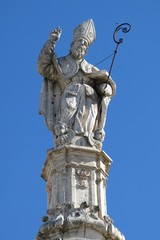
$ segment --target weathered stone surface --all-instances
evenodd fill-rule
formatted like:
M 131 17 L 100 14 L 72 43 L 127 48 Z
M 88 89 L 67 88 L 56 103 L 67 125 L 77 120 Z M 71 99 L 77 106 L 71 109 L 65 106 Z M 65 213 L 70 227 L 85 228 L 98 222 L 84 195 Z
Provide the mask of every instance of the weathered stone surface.
M 98 218 L 92 218 L 91 214 L 84 209 L 80 208 L 75 210 L 65 218 L 64 218 L 62 213 L 57 216 L 56 218 L 52 217 L 44 224 L 42 226 L 39 231 L 37 235 L 36 240 L 45 240 L 43 239 L 52 240 L 61 239 L 65 240 L 78 239 L 88 240 L 92 239 L 97 240 L 106 240 L 104 239 L 113 240 L 125 240 L 124 236 L 121 233 L 110 221 L 102 220 Z
M 106 120 L 106 112 L 110 101 L 115 92 L 116 87 L 114 82 L 109 76 L 108 72 L 104 70 L 100 70 L 96 67 L 88 63 L 84 58 L 90 45 L 95 39 L 96 36 L 94 24 L 92 18 L 91 20 L 86 21 L 77 27 L 74 32 L 74 37 L 69 54 L 63 57 L 57 58 L 55 52 L 56 43 L 60 37 L 62 30 L 59 28 L 54 29 L 51 33 L 49 39 L 41 50 L 38 60 L 38 71 L 44 78 L 40 99 L 40 108 L 39 112 L 44 115 L 47 126 L 53 133 L 55 146 L 57 148 L 68 145 L 85 146 L 101 149 L 105 134 L 104 128 Z
M 42 171 L 42 177 L 47 181 L 48 203 L 48 209 L 56 209 L 59 205 L 72 203 L 75 208 L 79 207 L 82 202 L 86 202 L 90 206 L 90 210 L 97 206 L 99 207 L 98 216 L 101 218 L 106 215 L 106 180 L 108 176 L 108 172 L 112 161 L 103 151 L 95 149 L 84 147 L 79 147 L 70 146 L 59 149 L 54 150 L 48 152 L 47 159 L 44 167 Z
M 113 237 L 111 239 L 124 240 L 124 236 L 113 226 L 112 221 L 107 214 L 106 191 L 106 181 L 108 177 L 108 174 L 112 161 L 108 155 L 101 150 L 85 147 L 68 146 L 60 149 L 52 150 L 48 151 L 47 158 L 42 172 L 42 176 L 46 181 L 48 196 L 48 205 L 47 216 L 43 217 L 44 223 L 40 229 L 36 238 L 36 240 L 49 239 L 47 240 L 60 239 L 97 239 L 95 240 L 104 239 L 109 239 L 108 237 Z
M 41 240 L 45 239 L 49 240 L 58 239 L 64 239 L 62 240 L 69 239 L 93 239 L 97 240 L 102 239 L 102 240 L 106 239 L 111 240 L 125 240 L 124 236 L 121 233 L 118 229 L 114 227 L 114 226 L 110 220 L 107 221 L 106 219 L 110 219 L 109 216 L 108 216 L 102 220 L 96 217 L 96 218 L 92 216 L 91 212 L 85 208 L 79 207 L 81 208 L 73 209 L 72 210 L 68 216 L 67 214 L 63 212 L 58 215 L 59 216 L 54 217 L 50 215 L 49 220 L 44 224 L 42 226 L 39 231 L 37 235 L 36 240 Z M 66 211 L 67 207 L 67 205 L 63 210 L 65 209 Z

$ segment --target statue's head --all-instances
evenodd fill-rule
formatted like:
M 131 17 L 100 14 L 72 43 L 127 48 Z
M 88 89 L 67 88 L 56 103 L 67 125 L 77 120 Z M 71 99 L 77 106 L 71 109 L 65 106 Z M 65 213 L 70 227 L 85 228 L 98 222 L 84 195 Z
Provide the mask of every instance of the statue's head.
M 94 24 L 92 19 L 90 19 L 77 26 L 74 31 L 74 36 L 73 41 L 71 45 L 70 55 L 75 59 L 78 60 L 83 59 L 83 58 L 86 54 L 89 46 L 92 44 L 96 37 L 96 33 Z
M 58 121 L 55 126 L 54 128 L 54 132 L 56 136 L 59 136 L 66 133 L 68 129 L 66 124 L 61 122 L 62 121 Z
M 99 141 L 102 142 L 103 142 L 105 137 L 105 133 L 104 129 L 100 128 L 99 128 L 95 130 L 94 134 L 94 138 Z

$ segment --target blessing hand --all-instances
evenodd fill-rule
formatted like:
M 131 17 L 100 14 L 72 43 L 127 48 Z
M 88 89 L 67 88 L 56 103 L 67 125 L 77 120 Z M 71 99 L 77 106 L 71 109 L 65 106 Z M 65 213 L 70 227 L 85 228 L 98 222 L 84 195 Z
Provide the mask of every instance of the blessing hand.
M 54 42 L 58 41 L 61 35 L 62 31 L 63 30 L 59 27 L 55 28 L 50 34 L 50 40 Z

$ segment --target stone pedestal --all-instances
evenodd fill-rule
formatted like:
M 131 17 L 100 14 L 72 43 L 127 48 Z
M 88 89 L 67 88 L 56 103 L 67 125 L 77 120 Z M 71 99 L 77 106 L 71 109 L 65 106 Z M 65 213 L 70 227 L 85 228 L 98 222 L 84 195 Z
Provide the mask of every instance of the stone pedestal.
M 102 151 L 93 148 L 69 146 L 59 149 L 48 151 L 47 158 L 42 172 L 42 176 L 47 182 L 46 186 L 48 194 L 48 205 L 47 216 L 43 217 L 43 222 L 44 222 L 37 235 L 36 240 L 56 240 L 60 239 L 67 240 L 75 239 L 80 240 L 84 239 L 89 240 L 91 239 L 96 240 L 102 240 L 106 239 L 110 240 L 114 239 L 119 240 L 124 240 L 124 236 L 120 233 L 118 229 L 114 227 L 110 218 L 107 214 L 106 189 L 106 183 L 108 176 L 108 174 L 112 161 L 109 156 Z

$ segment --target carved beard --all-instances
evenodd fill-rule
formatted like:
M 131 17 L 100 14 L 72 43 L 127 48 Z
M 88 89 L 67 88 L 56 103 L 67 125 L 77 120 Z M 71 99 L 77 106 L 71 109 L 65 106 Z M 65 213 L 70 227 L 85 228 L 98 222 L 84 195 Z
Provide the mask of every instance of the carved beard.
M 83 47 L 75 48 L 76 47 L 71 47 L 70 54 L 75 60 L 79 60 L 83 58 L 86 54 L 86 51 L 84 51 Z

